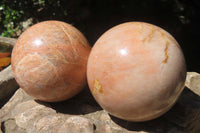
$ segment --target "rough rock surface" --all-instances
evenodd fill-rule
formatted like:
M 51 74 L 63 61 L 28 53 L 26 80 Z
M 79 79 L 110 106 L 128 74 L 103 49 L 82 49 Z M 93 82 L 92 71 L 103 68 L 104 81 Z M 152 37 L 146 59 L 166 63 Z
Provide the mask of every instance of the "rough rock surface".
M 11 94 L 12 96 L 14 92 L 18 89 L 18 85 L 15 80 L 14 77 L 13 72 L 12 74 L 11 66 L 8 66 L 7 68 L 0 72 L 0 108 L 3 104 L 4 103 L 5 103 L 7 99 L 11 97 Z
M 16 44 L 17 39 L 13 38 L 4 37 L 0 37 L 0 43 L 1 45 L 12 46 L 10 47 L 14 46 L 15 42 Z
M 186 87 L 175 106 L 168 112 L 162 116 L 154 120 L 138 123 L 134 122 L 130 122 L 119 119 L 110 115 L 99 106 L 94 100 L 90 93 L 88 87 L 78 95 L 71 99 L 61 102 L 54 103 L 50 103 L 38 101 L 33 99 L 25 93 L 22 89 L 18 89 L 11 99 L 4 105 L 0 111 L 0 126 L 1 128 L 0 133 L 39 133 L 189 133 L 200 133 L 200 96 L 192 92 L 193 89 L 189 89 Z
M 16 82 L 14 78 L 14 76 L 12 72 L 11 66 L 8 66 L 7 68 L 0 72 L 0 109 L 4 103 L 9 99 L 18 88 L 18 84 Z M 4 37 L 0 37 L 0 45 L 5 45 L 9 47 L 13 47 L 17 39 Z
M 200 96 L 200 74 L 195 72 L 188 72 L 187 75 L 187 77 L 185 85 L 190 89 L 196 94 Z
M 196 94 L 197 95 L 192 95 L 188 93 L 188 96 L 185 96 L 186 99 L 184 104 L 188 106 L 189 108 L 188 107 L 189 112 L 192 112 L 187 116 L 189 120 L 189 121 L 186 122 L 186 127 L 187 125 L 188 131 L 189 131 L 193 133 L 199 133 L 200 131 L 200 125 L 199 127 L 200 123 L 200 74 L 195 72 L 189 72 L 187 73 L 186 84 L 185 82 L 186 87 L 192 91 L 192 92 Z M 189 99 L 186 98 L 188 97 Z M 191 100 L 193 101 L 190 101 Z

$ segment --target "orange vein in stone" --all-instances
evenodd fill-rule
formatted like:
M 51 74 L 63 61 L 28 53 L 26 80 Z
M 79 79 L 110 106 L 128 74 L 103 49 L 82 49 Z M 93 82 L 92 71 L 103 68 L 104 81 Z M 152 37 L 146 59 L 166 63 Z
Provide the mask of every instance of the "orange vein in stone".
M 103 92 L 102 87 L 97 79 L 95 79 L 94 82 L 94 86 L 93 93 L 97 93 L 95 92 L 97 91 L 102 94 L 103 94 Z
M 149 42 L 151 40 L 155 30 L 153 29 L 151 29 L 151 33 L 149 34 L 147 42 Z
M 164 50 L 165 54 L 165 59 L 161 62 L 166 63 L 167 63 L 168 58 L 169 56 L 168 55 L 168 51 L 167 53 L 168 49 L 169 42 L 167 40 L 166 45 L 166 46 Z
M 160 32 L 162 36 L 163 40 L 165 40 L 166 44 L 165 43 L 166 46 L 164 50 L 165 54 L 165 59 L 161 62 L 163 63 L 167 63 L 168 57 L 169 59 L 168 52 L 168 48 L 169 42 L 166 38 L 166 36 L 161 30 Z
M 141 23 L 138 23 L 139 29 L 141 30 L 138 30 L 139 34 L 140 37 L 143 42 L 142 36 L 142 33 L 143 27 Z
M 139 29 L 140 36 L 142 33 L 143 27 L 141 22 L 140 24 L 139 22 L 140 31 Z

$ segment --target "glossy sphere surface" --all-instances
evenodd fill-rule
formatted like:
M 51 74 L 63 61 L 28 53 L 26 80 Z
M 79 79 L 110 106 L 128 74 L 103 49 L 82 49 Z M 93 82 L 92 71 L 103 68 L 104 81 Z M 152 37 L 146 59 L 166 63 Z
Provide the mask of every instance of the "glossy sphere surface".
M 65 100 L 77 94 L 84 86 L 87 82 L 86 77 L 86 69 L 88 56 L 91 48 L 88 43 L 85 37 L 74 27 L 66 23 L 58 21 L 46 21 L 37 24 L 33 26 L 28 29 L 19 37 L 13 50 L 12 57 L 12 68 L 17 82 L 23 90 L 33 97 L 40 100 L 52 102 Z
M 179 45 L 171 35 L 159 27 L 150 24 L 139 22 L 129 22 L 117 26 L 109 30 L 98 39 L 91 51 L 88 61 L 87 72 L 87 76 L 90 89 L 94 97 L 101 106 L 111 114 L 122 119 L 133 121 L 145 121 L 153 119 L 161 115 L 170 109 L 177 99 L 183 89 L 186 75 L 186 67 L 183 54 Z

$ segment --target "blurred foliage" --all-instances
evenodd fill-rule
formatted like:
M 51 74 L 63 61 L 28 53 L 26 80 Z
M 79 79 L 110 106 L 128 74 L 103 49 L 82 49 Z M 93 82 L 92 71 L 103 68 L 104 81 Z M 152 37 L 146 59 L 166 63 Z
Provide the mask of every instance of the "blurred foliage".
M 90 0 L 74 0 L 76 1 L 70 0 L 0 0 L 0 26 L 1 24 L 0 31 L 1 36 L 11 37 L 15 37 L 19 36 L 23 29 L 23 22 L 30 18 L 34 19 L 32 23 L 36 23 L 40 21 L 54 19 L 61 20 L 65 20 L 67 15 L 69 19 L 74 23 L 79 22 L 79 24 L 83 26 L 80 27 L 84 27 L 84 24 L 80 23 L 80 20 L 86 19 L 90 14 L 90 19 L 99 19 L 97 18 L 108 19 L 105 17 L 120 15 L 123 17 L 130 18 L 130 17 L 134 18 L 136 17 L 140 20 L 146 20 L 143 18 L 151 16 L 150 20 L 154 20 L 157 18 L 153 18 L 153 16 L 157 17 L 161 19 L 164 17 L 171 17 L 163 15 L 162 16 L 163 12 L 170 15 L 174 14 L 180 22 L 180 24 L 186 24 L 190 23 L 194 16 L 199 15 L 200 4 L 199 0 L 142 0 L 144 1 L 138 0 L 96 0 L 98 1 Z M 170 24 L 171 18 L 165 20 Z M 68 12 L 69 9 L 69 14 L 67 14 Z
M 61 7 L 60 2 L 59 0 L 55 1 L 57 0 L 1 0 L 0 3 L 0 25 L 3 25 L 0 30 L 1 34 L 1 36 L 11 37 L 15 37 L 19 34 L 16 33 L 19 32 L 22 30 L 22 22 L 30 18 L 33 18 L 36 23 L 38 20 L 38 18 L 40 18 L 47 14 L 48 13 L 48 17 L 57 15 L 60 16 L 66 16 L 67 14 L 66 10 L 62 8 Z M 46 19 L 47 17 L 47 16 L 45 17 Z

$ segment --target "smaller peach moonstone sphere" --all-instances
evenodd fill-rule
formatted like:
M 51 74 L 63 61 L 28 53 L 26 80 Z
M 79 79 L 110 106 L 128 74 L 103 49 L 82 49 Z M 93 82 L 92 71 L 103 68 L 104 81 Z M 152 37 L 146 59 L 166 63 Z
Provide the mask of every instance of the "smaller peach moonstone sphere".
M 90 89 L 94 97 L 101 107 L 113 115 L 119 118 L 130 121 L 145 121 L 153 119 L 168 111 L 174 104 L 184 88 L 184 84 L 186 76 L 186 67 L 184 57 L 180 46 L 172 36 L 164 30 L 156 26 L 147 23 L 139 22 L 130 22 L 121 24 L 112 28 L 105 33 L 98 39 L 93 48 L 88 59 L 87 72 L 87 76 Z
M 12 55 L 12 67 L 15 78 L 17 82 L 23 90 L 31 96 L 37 99 L 44 101 L 53 102 L 65 100 L 70 98 L 80 92 L 87 82 L 86 77 L 86 69 L 88 56 L 91 48 L 83 34 L 74 27 L 66 23 L 58 21 L 46 21 L 37 24 L 31 27 L 24 32 L 18 39 L 13 50 Z

